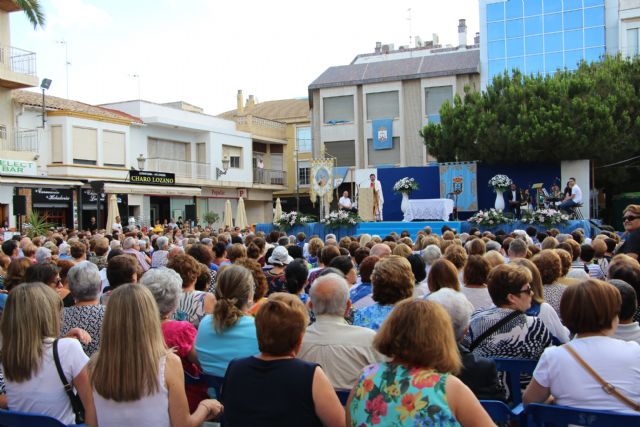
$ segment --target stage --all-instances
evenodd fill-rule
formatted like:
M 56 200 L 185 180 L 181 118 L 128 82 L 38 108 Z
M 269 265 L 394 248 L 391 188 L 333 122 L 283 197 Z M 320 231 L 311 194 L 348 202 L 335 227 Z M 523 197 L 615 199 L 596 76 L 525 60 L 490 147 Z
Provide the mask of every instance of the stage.
M 294 235 L 303 231 L 308 238 L 313 235 L 317 235 L 323 239 L 328 234 L 334 234 L 339 239 L 346 236 L 357 236 L 363 234 L 369 234 L 384 237 L 392 232 L 400 233 L 407 230 L 414 241 L 419 231 L 429 226 L 434 234 L 441 234 L 442 227 L 447 226 L 459 233 L 466 232 L 475 227 L 483 231 L 490 231 L 494 233 L 499 230 L 509 233 L 517 229 L 524 230 L 531 225 L 517 221 L 492 227 L 479 226 L 465 221 L 416 221 L 412 222 L 392 221 L 384 221 L 382 222 L 363 222 L 354 227 L 342 228 L 330 228 L 321 223 L 310 223 L 303 226 L 296 226 L 286 231 L 288 235 Z M 579 228 L 583 229 L 586 236 L 592 237 L 597 232 L 597 228 L 588 220 L 573 220 L 562 226 L 556 227 L 563 233 L 569 233 Z M 273 224 L 256 224 L 256 231 L 261 231 L 267 234 L 275 228 Z M 546 227 L 536 226 L 537 230 L 544 231 Z

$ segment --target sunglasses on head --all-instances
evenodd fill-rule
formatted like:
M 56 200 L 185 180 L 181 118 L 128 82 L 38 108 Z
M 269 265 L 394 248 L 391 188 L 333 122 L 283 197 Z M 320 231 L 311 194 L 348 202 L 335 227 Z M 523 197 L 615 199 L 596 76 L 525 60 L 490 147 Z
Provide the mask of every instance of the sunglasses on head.
M 630 222 L 640 218 L 640 216 L 627 215 L 627 216 L 622 217 L 623 221 L 628 221 Z

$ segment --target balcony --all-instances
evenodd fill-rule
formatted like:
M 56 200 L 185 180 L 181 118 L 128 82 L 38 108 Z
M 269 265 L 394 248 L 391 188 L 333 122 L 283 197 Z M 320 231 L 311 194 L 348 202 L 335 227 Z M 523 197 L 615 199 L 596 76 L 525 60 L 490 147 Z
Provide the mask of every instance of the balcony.
M 0 128 L 0 150 L 7 151 L 30 152 L 39 152 L 39 134 L 38 130 L 27 130 L 15 132 L 12 137 L 8 134 L 4 128 Z
M 286 144 L 286 124 L 281 122 L 248 115 L 246 116 L 241 116 L 236 118 L 237 130 L 251 133 L 254 139 L 263 140 L 269 142 Z
M 12 46 L 0 45 L 0 87 L 11 89 L 25 88 L 37 86 L 39 84 L 36 72 L 36 53 L 20 49 Z
M 174 173 L 176 177 L 182 178 L 199 179 L 209 179 L 210 164 L 208 163 L 161 158 L 148 158 L 146 162 L 146 170 L 161 172 L 165 172 Z
M 286 172 L 281 170 L 276 170 L 260 168 L 253 168 L 253 183 L 259 184 L 270 185 L 287 186 L 286 176 Z

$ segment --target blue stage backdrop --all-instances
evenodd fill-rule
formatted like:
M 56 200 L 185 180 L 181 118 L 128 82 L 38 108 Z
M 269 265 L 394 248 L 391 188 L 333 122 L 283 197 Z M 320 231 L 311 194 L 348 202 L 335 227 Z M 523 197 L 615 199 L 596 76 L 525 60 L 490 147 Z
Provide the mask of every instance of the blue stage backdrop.
M 438 166 L 428 166 L 424 167 L 412 167 L 398 168 L 378 169 L 378 178 L 381 183 L 384 198 L 383 213 L 383 219 L 386 221 L 400 221 L 404 218 L 400 208 L 402 196 L 393 192 L 393 186 L 398 180 L 404 177 L 413 177 L 419 184 L 421 189 L 412 192 L 410 197 L 414 199 L 429 199 L 440 198 L 440 192 L 439 187 L 440 183 Z
M 496 195 L 488 184 L 489 180 L 496 174 L 502 174 L 506 175 L 520 188 L 529 188 L 536 183 L 543 183 L 545 188 L 549 189 L 558 176 L 560 177 L 561 168 L 559 163 L 526 164 L 512 165 L 490 165 L 479 163 L 477 168 L 478 204 L 478 209 L 485 210 L 494 207 Z

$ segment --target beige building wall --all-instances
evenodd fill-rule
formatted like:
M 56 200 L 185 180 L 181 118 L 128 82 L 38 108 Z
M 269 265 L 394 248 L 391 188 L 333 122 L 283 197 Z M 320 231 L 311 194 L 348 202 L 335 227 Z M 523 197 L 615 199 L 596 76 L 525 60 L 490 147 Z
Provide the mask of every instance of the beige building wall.
M 421 94 L 421 84 L 420 79 L 408 80 L 402 83 L 402 95 L 403 109 L 405 113 L 402 123 L 404 132 L 404 141 L 402 145 L 405 151 L 405 162 L 404 166 L 420 166 L 424 164 L 425 158 L 425 147 L 422 139 L 418 133 L 422 125 L 422 112 L 423 108 L 421 104 L 422 97 Z

